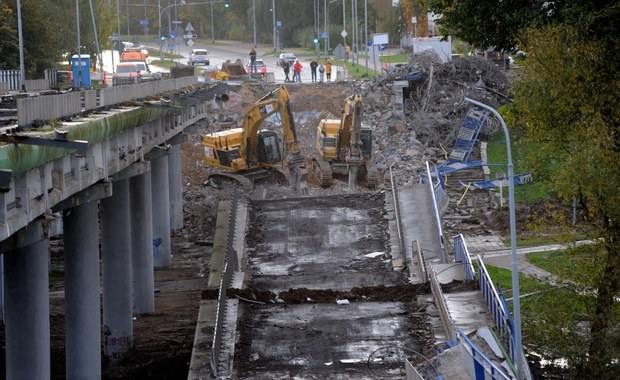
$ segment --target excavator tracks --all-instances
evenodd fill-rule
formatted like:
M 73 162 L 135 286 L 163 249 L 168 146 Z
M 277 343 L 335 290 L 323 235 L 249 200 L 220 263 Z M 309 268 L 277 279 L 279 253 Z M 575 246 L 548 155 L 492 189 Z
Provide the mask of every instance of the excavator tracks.
M 333 181 L 332 170 L 330 164 L 320 156 L 316 155 L 312 157 L 312 172 L 314 176 L 318 181 L 321 187 L 329 187 L 333 185 Z

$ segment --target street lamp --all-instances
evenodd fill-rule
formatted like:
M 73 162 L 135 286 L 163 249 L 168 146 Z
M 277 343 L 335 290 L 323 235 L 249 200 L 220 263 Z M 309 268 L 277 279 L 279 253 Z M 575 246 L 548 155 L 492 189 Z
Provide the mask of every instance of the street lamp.
M 507 166 L 508 172 L 509 202 L 509 211 L 512 261 L 511 269 L 512 273 L 513 305 L 515 337 L 515 364 L 517 368 L 517 379 L 521 380 L 524 379 L 524 356 L 522 344 L 521 327 L 520 304 L 519 274 L 516 250 L 516 226 L 515 207 L 514 184 L 514 174 L 512 157 L 511 152 L 511 145 L 509 133 L 506 125 L 500 114 L 494 109 L 480 102 L 467 98 L 463 99 L 469 103 L 487 110 L 493 114 L 501 124 L 505 137 L 507 149 L 507 156 L 508 162 Z

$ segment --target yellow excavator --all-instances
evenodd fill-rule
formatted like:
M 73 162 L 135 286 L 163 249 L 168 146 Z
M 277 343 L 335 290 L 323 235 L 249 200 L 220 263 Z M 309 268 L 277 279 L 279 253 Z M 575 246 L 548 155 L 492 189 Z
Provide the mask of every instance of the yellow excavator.
M 303 191 L 308 188 L 306 182 L 307 172 L 298 144 L 294 120 L 291 108 L 289 94 L 284 86 L 281 86 L 257 101 L 245 114 L 241 128 L 234 128 L 205 135 L 202 143 L 204 154 L 204 163 L 209 166 L 223 169 L 222 172 L 210 174 L 209 181 L 217 183 L 226 178 L 237 181 L 246 189 L 252 189 L 255 182 L 268 179 L 283 184 L 294 185 Z M 283 129 L 282 134 L 284 141 L 284 152 L 281 151 L 281 143 L 278 135 L 275 131 L 261 128 L 263 121 L 275 113 L 279 114 Z
M 312 170 L 321 187 L 330 187 L 333 183 L 333 174 L 348 175 L 348 187 L 354 190 L 358 177 L 365 182 L 366 186 L 373 188 L 379 186 L 382 180 L 381 174 L 374 169 L 371 159 L 372 155 L 372 129 L 362 125 L 363 102 L 361 95 L 355 94 L 344 99 L 343 110 L 341 119 L 322 119 L 317 127 L 316 148 L 317 152 L 312 158 Z

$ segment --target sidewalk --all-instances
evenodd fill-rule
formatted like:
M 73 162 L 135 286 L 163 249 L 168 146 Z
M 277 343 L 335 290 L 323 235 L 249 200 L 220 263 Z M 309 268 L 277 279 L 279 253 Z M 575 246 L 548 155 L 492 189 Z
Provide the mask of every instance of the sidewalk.
M 472 237 L 464 237 L 470 254 L 475 255 L 480 255 L 486 265 L 487 264 L 510 270 L 512 269 L 512 251 L 510 247 L 506 247 L 498 236 L 470 236 Z M 530 253 L 551 251 L 564 249 L 576 244 L 586 244 L 588 241 L 579 242 L 564 244 L 552 244 L 540 246 L 517 248 L 516 252 L 517 256 L 517 264 L 519 272 L 527 276 L 554 281 L 555 276 L 551 273 L 534 265 L 527 260 L 526 256 Z

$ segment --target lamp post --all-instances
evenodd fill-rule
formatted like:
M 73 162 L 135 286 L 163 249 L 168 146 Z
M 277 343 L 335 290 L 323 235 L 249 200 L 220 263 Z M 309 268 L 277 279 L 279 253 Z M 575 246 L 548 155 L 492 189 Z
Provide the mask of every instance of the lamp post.
M 253 0 L 252 11 L 253 9 L 253 45 L 255 49 L 257 47 L 256 34 L 256 7 L 255 0 Z
M 273 41 L 274 51 L 278 51 L 278 47 L 276 39 L 276 15 L 275 4 L 275 0 L 272 0 L 272 7 L 273 35 Z
M 510 227 L 511 247 L 512 263 L 511 267 L 512 273 L 513 303 L 515 338 L 515 364 L 517 368 L 517 379 L 521 380 L 524 379 L 524 354 L 522 345 L 521 326 L 520 305 L 519 274 L 516 250 L 516 226 L 515 207 L 514 184 L 514 173 L 509 132 L 503 119 L 499 113 L 494 109 L 480 102 L 465 97 L 465 101 L 489 111 L 499 120 L 503 130 L 507 147 L 509 200 L 509 211 Z

